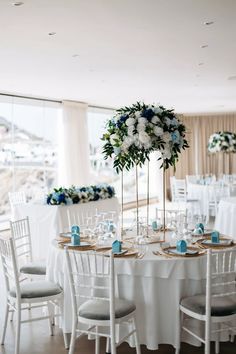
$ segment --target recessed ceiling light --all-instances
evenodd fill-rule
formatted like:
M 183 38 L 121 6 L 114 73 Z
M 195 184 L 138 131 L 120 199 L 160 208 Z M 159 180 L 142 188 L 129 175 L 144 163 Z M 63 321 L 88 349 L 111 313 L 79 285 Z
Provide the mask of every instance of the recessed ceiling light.
M 49 36 L 53 36 L 56 35 L 56 32 L 49 32 L 48 34 Z
M 13 2 L 12 5 L 15 6 L 21 6 L 25 3 L 23 2 Z
M 79 54 L 73 54 L 72 57 L 75 58 L 79 56 Z
M 214 21 L 207 21 L 203 23 L 205 24 L 204 25 L 208 26 L 214 24 Z
M 201 45 L 200 48 L 207 48 L 208 46 L 206 43 L 205 45 Z
M 236 80 L 236 75 L 232 76 L 229 76 L 228 79 L 229 80 L 231 81 Z
M 197 64 L 200 66 L 205 65 L 203 64 L 205 63 L 201 62 Z

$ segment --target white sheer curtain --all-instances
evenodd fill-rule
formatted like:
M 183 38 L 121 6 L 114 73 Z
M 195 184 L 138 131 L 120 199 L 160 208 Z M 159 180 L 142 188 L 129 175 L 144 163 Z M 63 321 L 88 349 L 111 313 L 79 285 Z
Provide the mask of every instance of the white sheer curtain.
M 70 101 L 62 101 L 62 115 L 59 133 L 59 150 L 58 163 L 59 185 L 67 187 L 72 185 L 81 186 L 88 185 L 90 181 L 89 145 L 87 119 L 87 104 Z

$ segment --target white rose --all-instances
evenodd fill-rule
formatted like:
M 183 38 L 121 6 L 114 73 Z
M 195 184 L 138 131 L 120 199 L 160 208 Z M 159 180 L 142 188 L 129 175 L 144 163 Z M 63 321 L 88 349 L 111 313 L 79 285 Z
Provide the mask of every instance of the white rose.
M 132 136 L 134 131 L 134 127 L 133 126 L 129 126 L 128 129 L 128 135 L 131 136 Z
M 138 124 L 136 128 L 138 132 L 141 132 L 145 131 L 145 125 L 141 124 Z
M 129 148 L 133 143 L 133 138 L 129 137 L 125 137 L 125 138 L 122 144 L 122 150 L 126 152 L 127 152 Z
M 154 134 L 157 136 L 159 136 L 163 135 L 163 129 L 160 127 L 156 126 L 152 129 L 154 130 Z
M 130 119 L 129 117 L 126 121 L 126 125 L 128 126 L 131 126 L 135 124 L 136 120 L 135 119 L 130 117 Z
M 150 138 L 148 134 L 144 131 L 141 131 L 139 134 L 139 139 L 141 143 L 145 144 L 149 144 L 150 142 Z
M 163 110 L 159 107 L 154 108 L 153 110 L 156 114 L 161 113 L 162 113 Z
M 165 132 L 162 137 L 162 140 L 167 143 L 168 142 L 173 139 L 171 139 L 171 134 L 169 132 Z
M 135 116 L 137 119 L 141 117 L 141 116 L 140 112 L 135 112 Z
M 159 117 L 155 116 L 151 119 L 151 122 L 154 124 L 161 122 L 160 121 Z
M 110 143 L 113 145 L 117 143 L 117 140 L 119 140 L 119 136 L 118 135 L 114 133 L 115 134 L 111 134 L 110 137 Z
M 171 152 L 169 147 L 167 145 L 162 153 L 162 157 L 165 159 L 170 159 L 171 157 Z
M 146 118 L 140 117 L 139 119 L 138 117 L 138 122 L 139 124 L 146 125 L 148 121 L 147 120 Z
M 167 117 L 166 119 L 165 117 L 165 121 L 168 126 L 170 126 L 172 124 L 172 120 L 171 119 Z

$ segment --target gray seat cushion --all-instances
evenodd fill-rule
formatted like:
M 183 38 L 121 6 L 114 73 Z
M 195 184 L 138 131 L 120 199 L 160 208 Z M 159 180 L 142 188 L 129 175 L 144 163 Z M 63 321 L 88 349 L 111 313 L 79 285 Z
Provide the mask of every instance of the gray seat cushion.
M 29 262 L 20 268 L 20 272 L 25 274 L 40 275 L 46 275 L 46 265 L 42 262 Z
M 109 302 L 104 300 L 88 300 L 79 307 L 79 316 L 89 319 L 94 320 L 110 320 L 109 306 Z M 115 318 L 120 318 L 125 316 L 129 314 L 135 310 L 136 308 L 135 304 L 130 301 L 121 299 L 116 299 L 115 302 Z
M 222 297 L 212 297 L 211 316 L 227 316 L 231 315 L 236 314 L 236 296 L 226 296 Z M 206 299 L 205 295 L 198 295 L 194 296 L 188 297 L 182 299 L 180 303 L 181 305 L 187 309 L 199 314 L 204 315 L 205 315 L 205 303 Z
M 56 295 L 61 293 L 62 289 L 58 285 L 48 281 L 34 281 L 30 282 L 24 282 L 20 284 L 21 294 L 21 298 L 26 298 L 31 299 L 29 298 L 46 297 Z M 16 297 L 16 291 L 13 287 L 10 291 L 10 295 L 13 297 Z

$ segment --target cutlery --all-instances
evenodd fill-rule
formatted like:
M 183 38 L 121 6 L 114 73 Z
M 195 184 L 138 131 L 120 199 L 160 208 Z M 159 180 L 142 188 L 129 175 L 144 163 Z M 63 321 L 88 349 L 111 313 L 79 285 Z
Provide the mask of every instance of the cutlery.
M 138 253 L 136 257 L 136 258 L 141 259 L 144 257 L 145 253 Z

